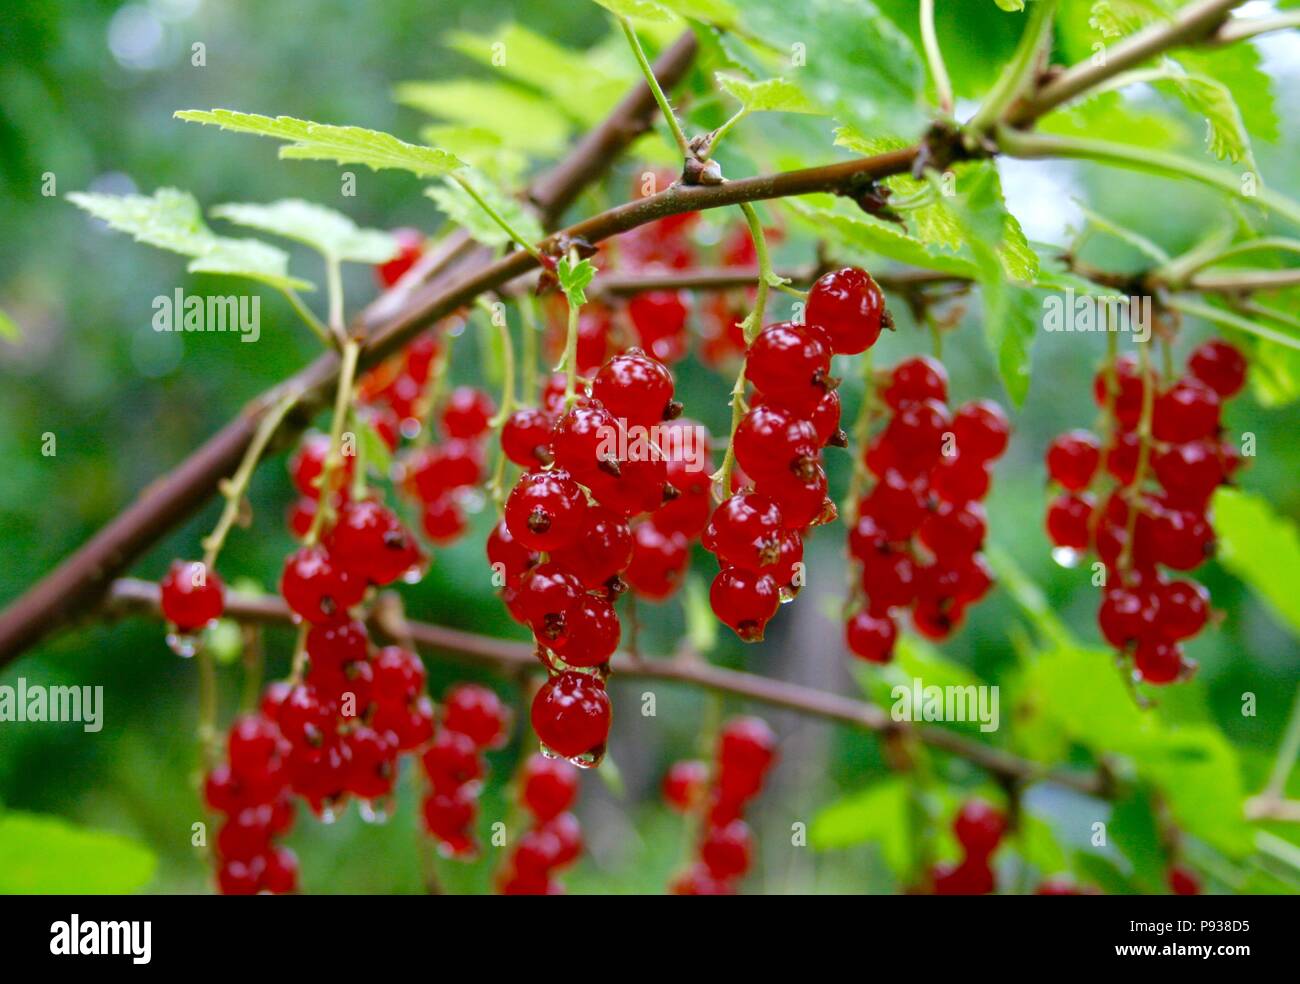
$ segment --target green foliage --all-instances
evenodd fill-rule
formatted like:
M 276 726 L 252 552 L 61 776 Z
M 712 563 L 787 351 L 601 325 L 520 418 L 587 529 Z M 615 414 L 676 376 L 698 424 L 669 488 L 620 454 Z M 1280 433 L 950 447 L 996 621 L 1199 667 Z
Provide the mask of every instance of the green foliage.
M 278 153 L 282 159 L 333 161 L 341 165 L 360 164 L 375 170 L 386 169 L 406 170 L 420 177 L 439 177 L 465 165 L 463 161 L 444 151 L 407 143 L 389 134 L 353 126 L 333 126 L 281 116 L 275 118 L 223 109 L 178 111 L 174 115 L 180 119 L 218 127 L 225 130 L 275 138 L 289 142 Z
M 512 241 L 512 236 L 480 206 L 464 187 L 453 181 L 447 181 L 444 185 L 427 188 L 425 193 L 453 223 L 462 227 L 478 242 L 492 246 L 502 246 Z M 535 217 L 516 199 L 502 193 L 482 176 L 471 171 L 458 173 L 458 178 L 467 181 L 478 195 L 513 229 L 523 243 L 535 243 L 543 237 L 543 230 Z
M 67 197 L 71 202 L 115 229 L 132 235 L 137 241 L 193 258 L 187 268 L 191 272 L 219 273 L 249 278 L 283 289 L 310 289 L 312 284 L 288 275 L 288 254 L 259 240 L 222 237 L 215 234 L 204 224 L 198 202 L 188 193 L 172 188 L 160 188 L 152 196 L 93 193 L 70 193 Z
M 212 208 L 211 214 L 235 224 L 267 232 L 306 244 L 330 260 L 374 264 L 386 262 L 397 253 L 397 245 L 391 234 L 377 230 L 359 229 L 350 218 L 331 209 L 298 199 L 286 199 L 266 205 L 250 204 L 228 204 Z
M 15 341 L 20 337 L 20 330 L 16 322 L 2 309 L 0 309 L 0 339 Z
M 1219 541 L 1218 560 L 1235 575 L 1250 586 L 1267 604 L 1276 617 L 1296 635 L 1300 637 L 1300 598 L 1295 587 L 1300 583 L 1300 533 L 1295 522 L 1274 512 L 1267 502 L 1242 490 L 1224 487 L 1216 492 L 1213 503 L 1216 530 Z
M 586 303 L 585 289 L 596 275 L 596 268 L 588 259 L 582 259 L 573 264 L 567 255 L 559 260 L 556 271 L 560 287 L 571 307 L 576 308 Z
M 879 847 L 882 858 L 896 877 L 903 878 L 914 869 L 916 846 L 912 832 L 912 791 L 907 779 L 891 777 L 821 808 L 809 827 L 809 843 L 816 850 L 840 849 L 866 843 L 876 843 Z
M 122 894 L 135 892 L 146 886 L 154 876 L 156 858 L 148 849 L 134 841 L 119 835 L 75 826 L 60 818 L 13 811 L 0 813 L 0 894 Z
M 782 78 L 768 79 L 754 82 L 739 78 L 718 74 L 717 80 L 720 87 L 739 101 L 746 112 L 784 112 L 820 115 L 823 111 L 812 102 L 798 86 Z

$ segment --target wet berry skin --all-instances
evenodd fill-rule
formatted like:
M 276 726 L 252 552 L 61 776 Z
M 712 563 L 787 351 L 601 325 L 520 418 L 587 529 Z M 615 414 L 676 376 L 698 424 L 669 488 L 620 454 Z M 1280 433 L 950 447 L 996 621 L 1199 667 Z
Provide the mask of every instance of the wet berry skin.
M 221 616 L 224 609 L 224 585 L 219 575 L 201 562 L 175 560 L 160 583 L 161 608 L 165 618 L 183 632 L 198 629 Z
M 829 339 L 835 354 L 859 354 L 875 344 L 881 331 L 884 313 L 884 298 L 879 288 L 866 271 L 856 267 L 847 267 L 824 274 L 813 286 L 809 294 L 806 315 L 807 324 L 819 326 Z
M 600 757 L 607 741 L 612 717 L 611 704 L 603 684 L 596 678 L 587 674 L 570 671 L 561 674 L 546 682 L 539 690 L 532 705 L 531 718 L 534 729 L 545 746 L 559 755 L 572 760 L 587 756 Z

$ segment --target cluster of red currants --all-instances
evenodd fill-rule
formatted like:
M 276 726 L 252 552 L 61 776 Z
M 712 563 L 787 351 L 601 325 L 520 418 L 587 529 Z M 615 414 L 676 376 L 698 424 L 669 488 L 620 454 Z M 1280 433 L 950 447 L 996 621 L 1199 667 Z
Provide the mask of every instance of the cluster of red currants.
M 867 273 L 857 268 L 846 268 L 823 275 L 809 292 L 806 325 L 787 322 L 766 326 L 753 340 L 746 354 L 744 374 L 759 395 L 737 424 L 733 441 L 734 460 L 752 486 L 735 490 L 716 508 L 702 537 L 703 546 L 717 556 L 721 570 L 711 585 L 710 599 L 713 612 L 745 642 L 759 641 L 781 602 L 791 600 L 803 583 L 803 537 L 810 527 L 833 521 L 836 514 L 821 461 L 822 447 L 848 443 L 840 427 L 840 401 L 830 369 L 832 355 L 861 353 L 876 342 L 885 320 L 883 295 Z
M 856 519 L 848 535 L 849 555 L 861 565 L 859 606 L 846 623 L 847 648 L 858 657 L 877 663 L 889 662 L 898 633 L 892 610 L 910 607 L 916 631 L 933 640 L 947 637 L 960 622 L 967 607 L 983 599 L 992 585 L 992 574 L 980 551 L 988 529 L 982 502 L 990 487 L 992 462 L 1006 450 L 1009 436 L 1007 417 L 995 402 L 984 400 L 964 404 L 950 415 L 947 406 L 947 375 L 940 362 L 920 355 L 897 365 L 880 394 L 891 413 L 887 424 L 866 449 L 863 462 L 876 483 L 857 504 Z
M 582 849 L 581 829 L 577 819 L 570 810 L 578 793 L 578 774 L 571 764 L 536 753 L 528 759 L 520 773 L 520 802 L 531 818 L 532 826 L 518 841 L 498 875 L 498 889 L 504 895 L 557 895 L 564 891 L 555 874 L 577 861 Z
M 478 797 L 486 770 L 484 751 L 502 746 L 508 736 L 509 714 L 493 690 L 478 685 L 461 684 L 450 689 L 443 702 L 441 720 L 433 739 L 422 752 L 422 763 L 431 788 L 421 804 L 426 830 L 438 843 L 440 853 L 449 858 L 467 860 L 477 857 L 479 848 L 474 834 Z
M 680 414 L 669 370 L 636 348 L 606 361 L 569 407 L 563 399 L 548 401 L 545 409 L 520 410 L 508 421 L 501 438 L 506 455 L 526 468 L 506 500 L 503 520 L 488 539 L 487 555 L 502 583 L 503 597 L 512 616 L 532 629 L 540 658 L 553 674 L 537 695 L 532 710 L 532 722 L 545 748 L 584 767 L 598 763 L 603 753 L 612 715 L 603 680 L 622 633 L 614 603 L 626 586 L 622 576 L 633 562 L 634 540 L 629 520 L 658 510 L 679 494 L 669 480 L 669 464 L 659 444 L 660 428 Z
M 727 722 L 720 735 L 711 789 L 709 765 L 696 759 L 674 762 L 664 779 L 663 796 L 670 807 L 685 814 L 697 814 L 701 819 L 702 834 L 698 848 L 698 860 L 672 882 L 671 891 L 679 895 L 734 895 L 738 881 L 750 870 L 754 846 L 752 832 L 742 817 L 746 807 L 757 796 L 776 757 L 776 737 L 766 723 L 755 717 L 740 717 Z
M 439 415 L 443 440 L 414 448 L 402 461 L 403 488 L 411 498 L 420 504 L 422 528 L 429 541 L 436 545 L 446 545 L 458 539 L 466 530 L 466 520 L 461 500 L 466 491 L 480 484 L 485 476 L 484 439 L 488 434 L 495 411 L 494 403 L 487 393 L 471 387 L 457 387 L 449 395 Z
M 1235 447 L 1221 437 L 1221 404 L 1244 387 L 1247 362 L 1233 346 L 1215 339 L 1195 349 L 1188 362 L 1188 373 L 1161 388 L 1153 372 L 1142 370 L 1133 356 L 1122 357 L 1096 375 L 1093 395 L 1113 428 L 1107 448 L 1089 431 L 1072 431 L 1057 437 L 1046 453 L 1048 477 L 1063 490 L 1047 506 L 1046 530 L 1061 559 L 1068 561 L 1092 548 L 1106 568 L 1105 592 L 1097 615 L 1101 633 L 1108 643 L 1132 658 L 1137 677 L 1151 684 L 1166 684 L 1190 675 L 1196 665 L 1184 656 L 1181 643 L 1199 633 L 1210 617 L 1207 589 L 1192 579 L 1169 580 L 1159 568 L 1191 572 L 1213 553 L 1216 542 L 1208 504 L 1215 489 L 1229 482 L 1243 461 Z M 1108 493 L 1091 491 L 1104 472 L 1114 483 Z
M 958 863 L 943 863 L 936 865 L 931 873 L 934 895 L 982 895 L 992 893 L 996 887 L 996 878 L 991 866 L 991 856 L 1000 844 L 1006 830 L 1006 818 L 999 810 L 983 800 L 973 799 L 965 802 L 954 819 L 953 830 L 965 857 Z

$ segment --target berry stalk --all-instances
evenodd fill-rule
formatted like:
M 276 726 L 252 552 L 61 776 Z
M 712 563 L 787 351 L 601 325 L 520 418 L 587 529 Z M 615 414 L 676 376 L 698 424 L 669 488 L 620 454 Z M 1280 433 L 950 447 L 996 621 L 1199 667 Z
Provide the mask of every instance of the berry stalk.
M 304 541 L 307 546 L 314 546 L 317 542 L 327 514 L 333 511 L 328 501 L 327 491 L 331 488 L 335 474 L 342 463 L 341 438 L 351 401 L 361 342 L 356 339 L 350 339 L 344 343 L 341 355 L 339 380 L 331 424 L 329 449 L 325 459 L 320 480 L 321 495 L 319 505 Z

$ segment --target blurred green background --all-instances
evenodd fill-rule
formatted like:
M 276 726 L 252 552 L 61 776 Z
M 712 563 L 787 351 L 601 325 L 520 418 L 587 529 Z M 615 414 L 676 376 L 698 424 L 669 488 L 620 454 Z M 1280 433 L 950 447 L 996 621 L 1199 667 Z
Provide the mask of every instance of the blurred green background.
M 172 185 L 193 192 L 204 205 L 299 196 L 341 209 L 364 226 L 435 228 L 441 217 L 409 176 L 357 169 L 357 197 L 339 197 L 339 169 L 323 163 L 277 163 L 271 144 L 172 121 L 174 109 L 222 107 L 373 127 L 412 138 L 427 118 L 393 103 L 391 88 L 400 81 L 489 73 L 439 42 L 451 28 L 488 32 L 512 19 L 572 48 L 608 42 L 607 20 L 586 3 L 485 2 L 466 4 L 160 0 L 143 3 L 29 1 L 0 14 L 0 305 L 21 327 L 20 341 L 0 344 L 0 604 L 13 599 L 257 394 L 310 360 L 316 346 L 278 294 L 263 292 L 263 335 L 254 347 L 232 336 L 163 334 L 150 330 L 151 298 L 174 290 L 228 292 L 227 283 L 183 273 L 183 261 L 99 229 L 61 197 L 72 190 L 133 191 Z M 0 672 L 0 681 L 104 685 L 107 705 L 103 732 L 88 736 L 76 725 L 0 724 L 0 807 L 53 815 L 132 838 L 158 857 L 146 891 L 206 891 L 210 879 L 189 834 L 200 814 L 194 790 L 195 667 L 167 650 L 158 624 L 135 621 L 72 628 Z M 615 680 L 614 777 L 585 775 L 580 811 L 589 850 L 567 881 L 571 891 L 659 892 L 686 858 L 690 834 L 658 801 L 658 783 L 669 761 L 697 753 L 699 723 L 715 710 L 699 692 Z M 793 825 L 810 823 L 824 805 L 887 774 L 876 738 L 757 708 L 782 736 L 782 760 L 754 814 L 763 853 L 747 891 L 886 891 L 897 887 L 875 845 L 823 853 L 791 845 Z M 1089 378 L 1103 351 L 1103 338 L 1041 334 L 1035 347 L 1032 385 L 989 501 L 991 541 L 1016 558 L 1078 635 L 1095 645 L 1095 594 L 1082 571 L 1053 564 L 1040 521 L 1045 501 L 1042 450 L 1057 432 L 1093 423 Z M 1194 682 L 1160 694 L 1168 718 L 1215 723 L 1238 749 L 1249 792 L 1260 788 L 1300 678 L 1295 641 L 1239 581 L 1212 563 L 1200 571 L 1224 617 L 1188 647 L 1202 667 Z M 1015 164 L 1003 169 L 1010 204 L 1032 238 L 1063 242 L 1066 225 L 1080 221 L 1072 196 L 1176 251 L 1192 244 L 1224 211 L 1215 195 L 1084 167 Z M 765 645 L 744 649 L 722 633 L 711 660 L 826 689 L 860 692 L 841 645 L 837 609 L 843 586 L 842 526 L 819 529 L 810 541 L 810 588 L 774 622 Z M 303 817 L 288 841 L 300 854 L 306 892 L 419 891 L 421 883 L 415 808 L 405 781 L 398 813 L 384 826 L 362 824 L 355 810 L 329 828 Z M 518 638 L 491 589 L 481 555 L 490 509 L 405 597 L 414 617 Z M 1285 516 L 1300 514 L 1295 405 L 1263 407 L 1249 391 L 1226 412 L 1230 432 L 1255 432 L 1260 450 L 1240 481 Z M 251 491 L 257 527 L 233 534 L 220 562 L 225 576 L 273 586 L 290 541 L 281 521 L 292 494 L 281 454 L 259 471 Z M 939 25 L 961 89 L 982 89 L 1016 37 L 991 2 L 971 2 Z M 1016 605 L 1002 590 L 976 608 L 943 653 L 994 681 L 1015 666 Z M 1007 403 L 981 336 L 977 303 L 944 347 L 955 401 L 989 395 Z M 829 120 L 753 122 L 761 162 L 831 159 Z M 1105 806 L 1043 788 L 1030 799 L 1064 846 L 1080 849 Z M 677 372 L 688 414 L 724 432 L 728 381 L 690 359 Z M 156 579 L 173 556 L 191 556 L 218 513 L 211 504 L 138 563 L 133 574 Z M 1300 129 L 1286 122 L 1274 141 L 1255 146 L 1264 172 L 1284 191 L 1300 193 L 1294 166 Z M 640 617 L 645 652 L 669 654 L 686 623 L 678 599 Z M 512 746 L 494 755 L 480 829 L 506 812 L 508 775 L 521 750 L 519 728 Z M 434 656 L 427 659 L 435 699 L 452 680 L 479 679 L 517 702 L 516 684 Z M 477 865 L 438 864 L 450 890 L 486 889 L 499 856 L 491 848 Z M 899 310 L 901 328 L 873 350 L 878 367 L 929 346 Z M 1282 107 L 1300 95 L 1294 60 L 1283 50 L 1265 60 Z M 1088 259 L 1111 268 L 1137 268 L 1141 256 L 1112 240 L 1089 243 Z M 481 355 L 474 332 L 456 355 L 456 377 L 475 381 Z M 283 672 L 292 642 L 287 632 L 268 632 L 269 672 Z M 373 296 L 370 270 L 347 271 L 351 309 Z M 979 772 L 949 763 L 950 791 L 988 788 Z M 626 160 L 599 198 L 624 198 L 638 162 Z M 1196 146 L 1202 123 L 1187 117 L 1159 138 Z M 792 235 L 779 250 L 782 262 L 807 263 L 809 239 Z M 239 692 L 238 667 L 221 670 L 227 713 Z M 908 0 L 880 5 L 913 34 Z M 1206 332 L 1191 324 L 1176 348 L 1180 359 Z M 697 584 L 706 586 L 714 568 L 708 555 L 695 558 Z M 294 252 L 294 269 L 319 280 L 312 256 Z M 657 718 L 635 713 L 647 689 L 657 694 Z M 837 457 L 832 477 L 837 494 L 847 483 L 846 457 Z M 717 216 L 703 227 L 706 240 L 737 219 Z M 1240 714 L 1244 692 L 1258 694 L 1258 716 Z M 54 458 L 39 453 L 44 433 L 58 439 Z M 191 65 L 193 43 L 205 45 L 206 66 Z M 794 134 L 814 136 L 806 150 L 789 147 Z M 41 194 L 48 173 L 57 181 L 57 197 Z M 861 392 L 846 383 L 846 416 Z M 724 158 L 732 175 L 747 165 Z

